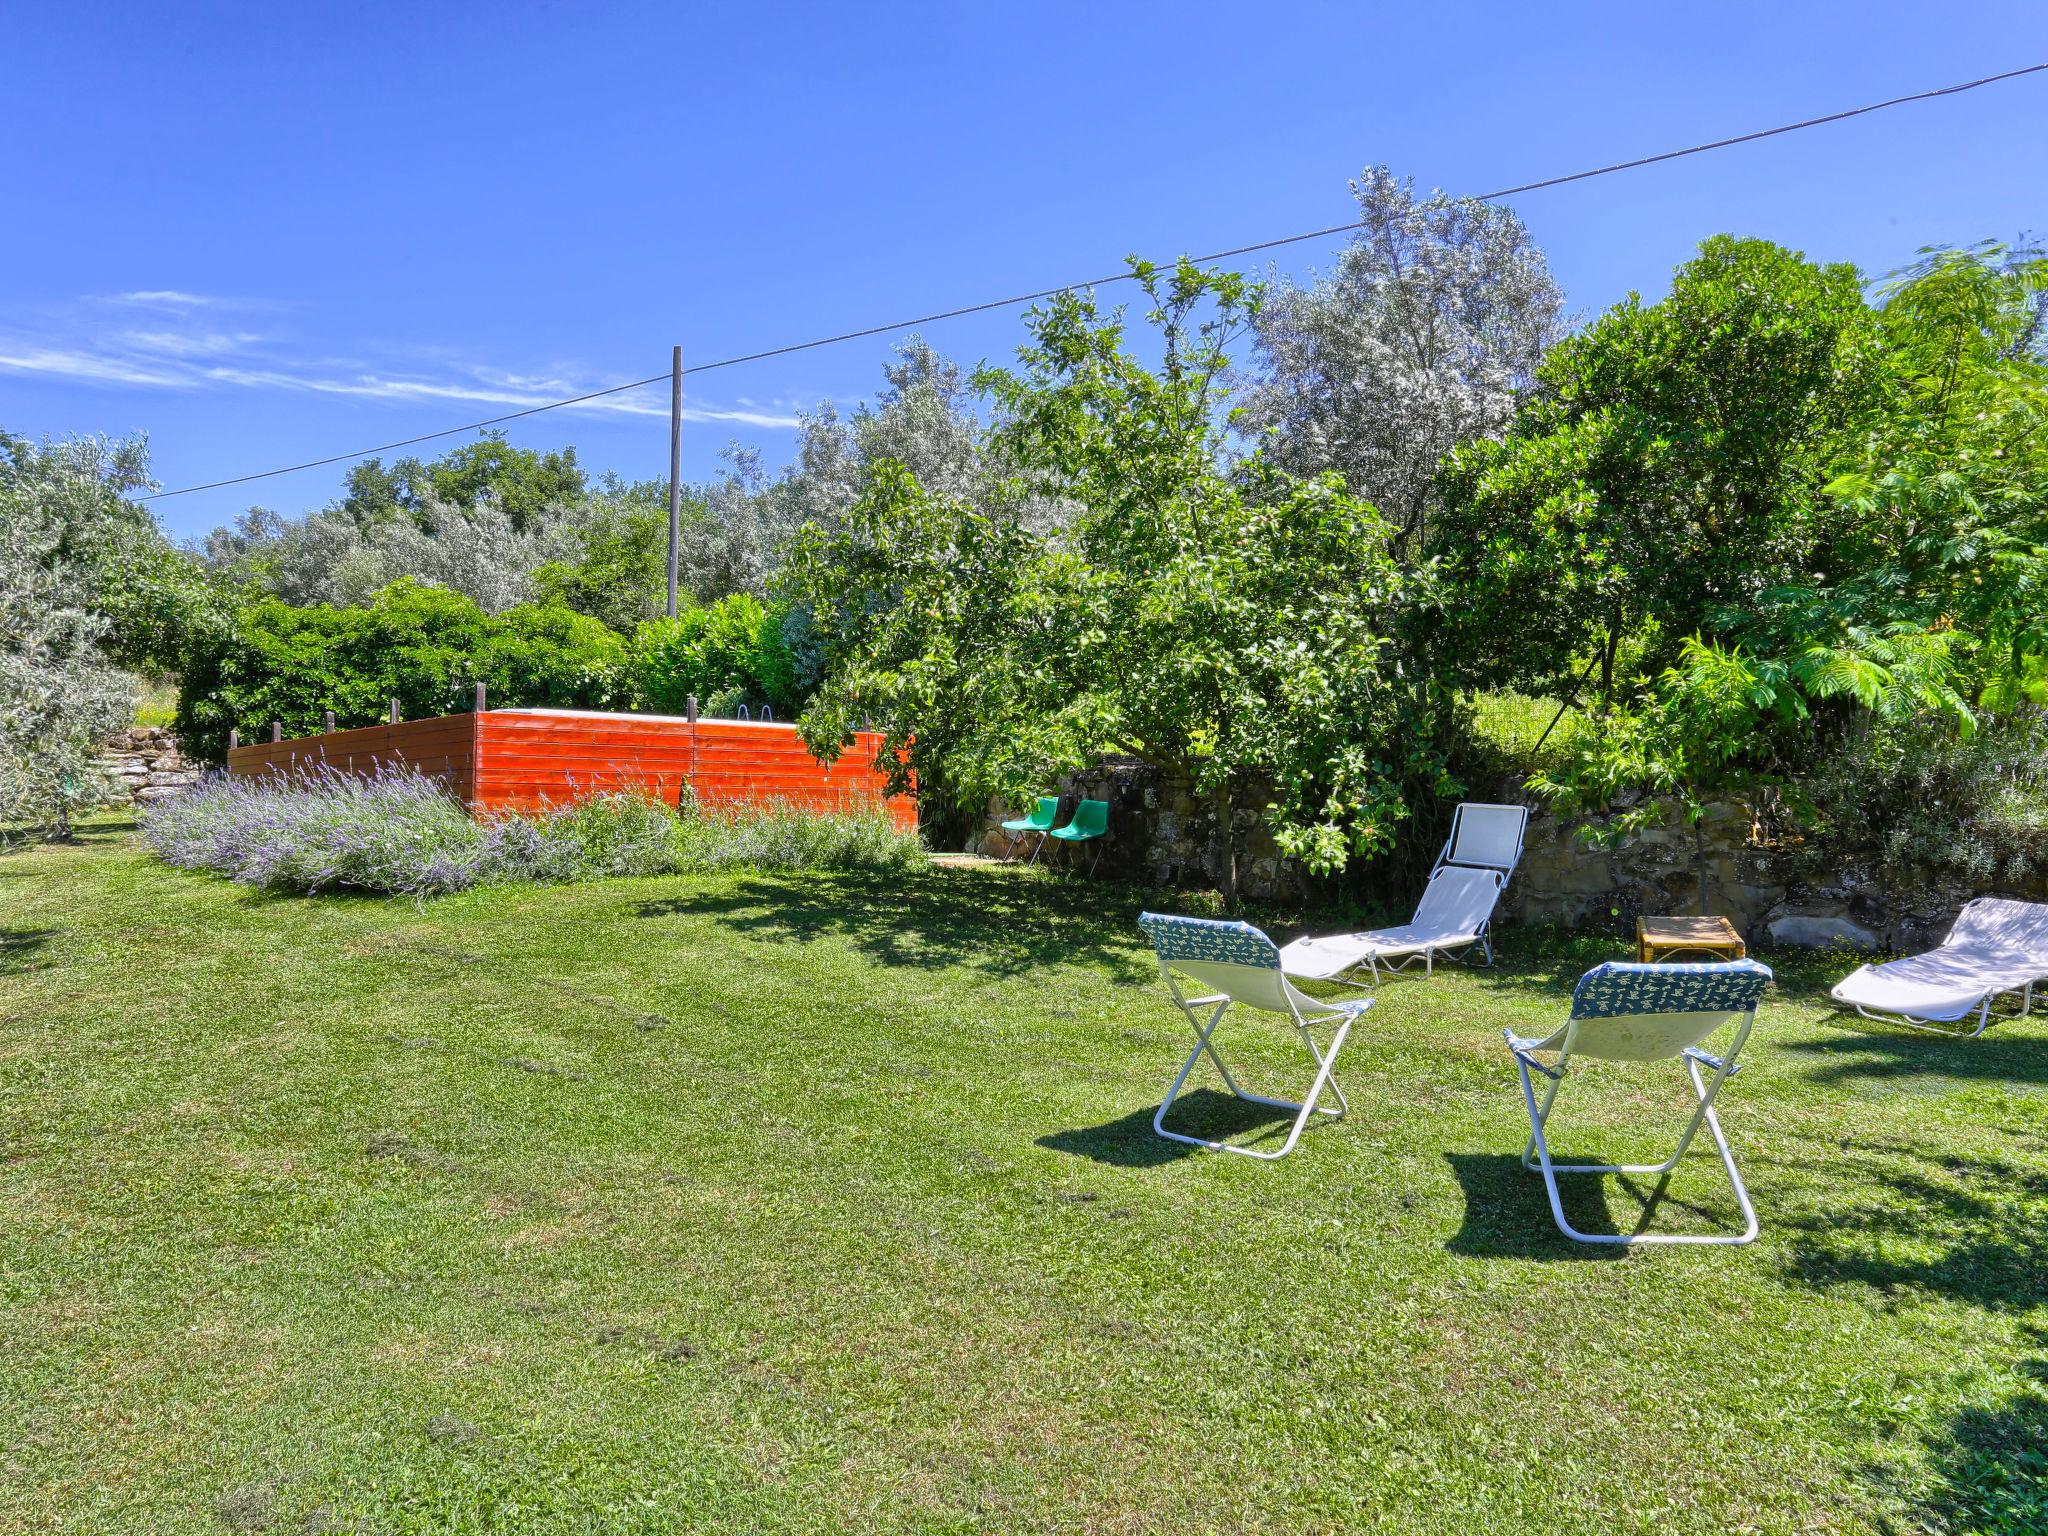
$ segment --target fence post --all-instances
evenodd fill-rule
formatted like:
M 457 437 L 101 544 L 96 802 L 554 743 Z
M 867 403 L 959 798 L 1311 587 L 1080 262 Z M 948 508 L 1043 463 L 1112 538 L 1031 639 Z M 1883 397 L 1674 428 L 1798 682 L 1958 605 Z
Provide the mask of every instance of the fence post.
M 238 728 L 231 727 L 228 740 L 228 747 L 230 751 L 238 749 L 240 745 Z
M 486 684 L 480 681 L 475 684 L 474 699 L 474 713 L 479 714 L 486 712 Z
M 694 724 L 698 719 L 699 712 L 697 696 L 690 693 L 686 698 L 686 717 L 690 723 Z
M 388 700 L 388 723 L 394 725 L 401 723 L 401 712 L 400 701 L 394 697 Z
M 281 721 L 274 720 L 271 724 L 271 743 L 279 743 L 282 739 Z
M 336 721 L 335 711 L 328 710 L 323 713 L 323 732 L 330 734 L 334 732 Z

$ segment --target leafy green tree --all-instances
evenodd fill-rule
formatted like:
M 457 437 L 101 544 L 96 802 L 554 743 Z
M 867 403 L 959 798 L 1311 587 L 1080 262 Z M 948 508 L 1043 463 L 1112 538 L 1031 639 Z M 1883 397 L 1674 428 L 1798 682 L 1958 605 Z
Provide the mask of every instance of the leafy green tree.
M 692 695 L 706 714 L 728 714 L 744 703 L 753 711 L 765 703 L 788 717 L 800 704 L 798 669 L 786 627 L 787 605 L 766 604 L 749 593 L 739 591 L 709 606 L 686 610 L 673 619 L 652 620 L 636 633 L 631 664 L 637 698 L 647 707 L 660 712 L 683 713 Z
M 548 510 L 582 498 L 587 484 L 573 448 L 543 452 L 514 447 L 499 433 L 487 433 L 428 462 L 407 456 L 387 468 L 380 459 L 371 458 L 351 468 L 340 508 L 359 528 L 403 517 L 419 520 L 430 499 L 469 513 L 488 500 L 501 510 L 519 533 L 529 532 Z
M 471 708 L 475 682 L 486 682 L 494 704 L 603 708 L 617 700 L 624 643 L 607 626 L 559 606 L 523 607 L 493 618 L 460 593 L 403 579 L 378 594 L 368 605 L 295 607 L 273 598 L 257 599 L 237 611 L 232 622 L 190 649 L 182 681 L 177 728 L 186 749 L 215 762 L 224 758 L 229 730 L 237 727 L 248 740 L 264 739 L 273 720 L 281 723 L 287 736 L 310 735 L 321 728 L 323 711 L 333 710 L 342 728 L 377 723 L 394 697 L 408 719 L 455 713 Z
M 1226 837 L 1218 884 L 1235 899 L 1238 832 L 1262 814 L 1283 848 L 1323 871 L 1389 845 L 1415 783 L 1441 780 L 1432 715 L 1445 705 L 1429 686 L 1396 677 L 1388 640 L 1407 592 L 1385 519 L 1333 479 L 1300 480 L 1256 454 L 1236 466 L 1225 461 L 1220 417 L 1229 347 L 1255 319 L 1260 293 L 1237 275 L 1135 265 L 1164 358 L 1149 369 L 1126 349 L 1120 316 L 1102 314 L 1091 295 L 1065 294 L 1033 313 L 1021 370 L 982 369 L 975 380 L 999 411 L 991 451 L 1011 475 L 993 512 L 927 489 L 900 466 L 880 465 L 839 532 L 809 527 L 797 541 L 785 590 L 810 609 L 823 640 L 827 680 L 800 724 L 815 751 L 838 750 L 870 716 L 902 758 L 902 770 L 971 804 L 992 793 L 1019 798 L 1104 754 L 1130 754 L 1183 777 L 1208 798 Z M 1076 509 L 1064 528 L 1034 530 L 1019 509 L 1052 500 Z
M 1677 274 L 1669 298 L 1649 306 L 1632 297 L 1550 351 L 1537 371 L 1537 391 L 1502 441 L 1475 441 L 1451 456 L 1443 480 L 1444 507 L 1429 545 L 1455 598 L 1442 660 L 1470 684 L 1560 689 L 1579 658 L 1598 656 L 1602 699 L 1614 698 L 1615 659 L 1624 641 L 1653 625 L 1669 646 L 1800 569 L 1829 535 L 1825 486 L 1847 431 L 1868 419 L 1876 399 L 1874 326 L 1853 267 L 1817 265 L 1767 242 L 1716 236 Z

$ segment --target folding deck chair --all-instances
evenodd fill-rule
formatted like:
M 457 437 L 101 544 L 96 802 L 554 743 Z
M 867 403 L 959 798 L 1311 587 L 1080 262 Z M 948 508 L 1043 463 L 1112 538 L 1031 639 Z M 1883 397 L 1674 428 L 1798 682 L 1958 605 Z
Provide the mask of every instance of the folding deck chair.
M 1363 968 L 1370 983 L 1377 984 L 1383 972 L 1400 972 L 1419 959 L 1431 975 L 1437 954 L 1459 960 L 1477 947 L 1491 965 L 1490 922 L 1501 895 L 1520 858 L 1529 812 L 1525 806 L 1466 803 L 1457 806 L 1450 832 L 1412 919 L 1405 925 L 1359 933 L 1299 939 L 1282 949 L 1282 964 L 1288 975 L 1311 980 L 1356 980 L 1352 974 Z
M 1605 963 L 1584 974 L 1577 986 L 1568 1023 L 1545 1038 L 1525 1038 L 1503 1031 L 1518 1068 L 1533 1131 L 1522 1155 L 1523 1166 L 1542 1174 L 1556 1226 L 1574 1241 L 1605 1244 L 1747 1244 L 1758 1236 L 1759 1223 L 1712 1105 L 1724 1082 L 1738 1070 L 1736 1059 L 1754 1023 L 1756 1010 L 1773 972 L 1753 960 L 1719 964 Z M 1554 1163 L 1545 1131 L 1569 1062 L 1576 1057 L 1643 1062 L 1682 1058 L 1698 1103 L 1674 1151 L 1663 1163 L 1638 1165 L 1564 1164 Z M 1745 1225 L 1741 1234 L 1698 1235 L 1590 1234 L 1574 1229 L 1564 1216 L 1556 1176 L 1571 1173 L 1635 1173 L 1667 1175 L 1680 1163 L 1702 1125 L 1706 1126 L 1736 1196 Z M 1700 1047 L 1710 1036 L 1731 1023 L 1736 1030 L 1723 1056 L 1712 1055 Z M 1539 1103 L 1531 1074 L 1549 1079 Z M 1546 1052 L 1556 1052 L 1554 1064 L 1538 1059 Z M 1711 1080 L 1702 1080 L 1702 1066 L 1712 1071 Z
M 1162 977 L 1196 1035 L 1196 1042 L 1152 1120 L 1156 1134 L 1176 1142 L 1268 1160 L 1279 1159 L 1292 1150 L 1313 1113 L 1341 1118 L 1349 1106 L 1331 1074 L 1352 1023 L 1374 1004 L 1370 998 L 1338 1002 L 1318 1001 L 1294 988 L 1281 969 L 1279 950 L 1267 935 L 1248 924 L 1144 913 L 1138 920 L 1157 950 Z M 1218 1051 L 1212 1036 L 1233 1003 L 1287 1017 L 1318 1067 L 1310 1091 L 1300 1103 L 1254 1094 L 1241 1087 Z M 1196 1063 L 1206 1053 L 1232 1094 L 1245 1101 L 1294 1112 L 1294 1120 L 1279 1150 L 1259 1150 L 1191 1136 L 1167 1129 L 1164 1121 Z M 1215 992 L 1190 998 L 1181 986 L 1183 975 Z M 1319 1047 L 1312 1030 L 1335 1025 L 1327 1050 Z M 1335 1109 L 1318 1103 L 1326 1085 L 1338 1101 Z
M 1977 898 L 1964 906 L 1941 944 L 1929 952 L 1881 964 L 1864 965 L 1831 990 L 1832 999 L 1864 1016 L 1961 1038 L 1978 1038 L 1998 1019 L 2025 1017 L 2033 1007 L 2035 986 L 2048 985 L 2048 904 L 1996 898 Z M 2014 998 L 2016 1005 L 2000 1011 L 1995 1005 L 2001 997 Z M 1974 1029 L 1955 1028 L 1975 1015 Z

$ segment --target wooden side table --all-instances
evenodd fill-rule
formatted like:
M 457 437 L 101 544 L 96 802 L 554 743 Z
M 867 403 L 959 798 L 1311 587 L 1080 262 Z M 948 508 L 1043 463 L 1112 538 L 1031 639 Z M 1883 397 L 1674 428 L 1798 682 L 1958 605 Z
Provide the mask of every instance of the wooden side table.
M 1746 945 L 1727 918 L 1716 916 L 1675 917 L 1663 916 L 1641 916 L 1637 923 L 1638 956 L 1645 964 L 1684 958 L 1712 961 L 1730 961 L 1746 958 Z

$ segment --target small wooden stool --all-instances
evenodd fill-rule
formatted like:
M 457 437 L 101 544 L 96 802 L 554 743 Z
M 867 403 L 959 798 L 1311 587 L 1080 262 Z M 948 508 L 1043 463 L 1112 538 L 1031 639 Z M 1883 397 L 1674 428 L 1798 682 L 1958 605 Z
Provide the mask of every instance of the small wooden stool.
M 1669 916 L 1641 916 L 1637 921 L 1638 958 L 1645 963 L 1686 958 L 1720 962 L 1746 958 L 1746 945 L 1727 918 L 1716 916 L 1673 917 Z

